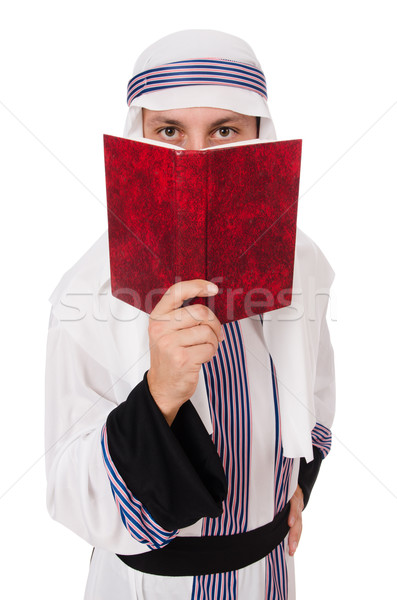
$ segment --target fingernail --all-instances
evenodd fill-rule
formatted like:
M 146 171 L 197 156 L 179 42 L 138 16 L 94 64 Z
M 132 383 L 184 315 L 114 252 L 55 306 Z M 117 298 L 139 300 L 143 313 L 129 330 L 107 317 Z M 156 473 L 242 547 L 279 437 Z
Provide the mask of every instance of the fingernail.
M 223 329 L 221 329 L 220 333 L 219 338 L 218 338 L 220 342 L 224 341 L 225 339 L 225 335 Z
M 292 544 L 292 552 L 295 552 L 297 547 L 297 543 L 295 540 Z
M 208 293 L 212 293 L 214 294 L 218 292 L 218 287 L 213 283 L 209 283 L 207 286 L 207 291 Z
M 291 518 L 289 524 L 290 522 L 290 527 L 294 527 L 292 526 L 294 525 L 296 520 L 295 517 L 293 517 Z

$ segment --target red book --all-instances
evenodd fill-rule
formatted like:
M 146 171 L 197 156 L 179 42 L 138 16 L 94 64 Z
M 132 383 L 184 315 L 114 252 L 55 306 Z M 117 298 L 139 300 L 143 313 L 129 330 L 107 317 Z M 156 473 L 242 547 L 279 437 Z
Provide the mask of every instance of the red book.
M 215 282 L 221 290 L 215 297 L 194 299 L 189 302 L 208 304 L 222 323 L 273 310 L 291 304 L 301 152 L 301 140 L 236 144 L 192 151 L 104 135 L 112 294 L 122 300 L 150 313 L 165 291 L 177 281 L 199 278 Z

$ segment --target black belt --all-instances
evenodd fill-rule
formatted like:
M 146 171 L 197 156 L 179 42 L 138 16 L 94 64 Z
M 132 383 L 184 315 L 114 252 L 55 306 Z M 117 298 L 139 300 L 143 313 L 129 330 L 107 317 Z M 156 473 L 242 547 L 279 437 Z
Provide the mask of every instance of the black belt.
M 163 548 L 136 555 L 117 555 L 125 564 L 134 569 L 155 575 L 174 576 L 192 576 L 210 574 L 237 570 L 247 566 L 261 559 L 270 553 L 283 541 L 289 530 L 288 522 L 289 508 L 289 502 L 281 512 L 277 514 L 273 521 L 263 526 L 251 531 L 233 535 L 193 537 L 178 537 L 174 539 Z

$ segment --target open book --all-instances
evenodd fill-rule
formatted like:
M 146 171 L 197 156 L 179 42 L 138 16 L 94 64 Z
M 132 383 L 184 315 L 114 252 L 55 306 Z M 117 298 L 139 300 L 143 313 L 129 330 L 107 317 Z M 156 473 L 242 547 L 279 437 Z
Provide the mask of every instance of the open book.
M 213 281 L 221 289 L 215 297 L 191 299 L 192 303 L 208 304 L 222 323 L 262 313 L 289 305 L 291 301 L 301 154 L 301 140 L 270 142 L 255 140 L 218 146 L 198 151 L 184 150 L 172 145 L 145 140 L 136 141 L 105 135 L 104 139 L 112 294 L 149 314 L 165 291 L 177 281 L 199 278 Z

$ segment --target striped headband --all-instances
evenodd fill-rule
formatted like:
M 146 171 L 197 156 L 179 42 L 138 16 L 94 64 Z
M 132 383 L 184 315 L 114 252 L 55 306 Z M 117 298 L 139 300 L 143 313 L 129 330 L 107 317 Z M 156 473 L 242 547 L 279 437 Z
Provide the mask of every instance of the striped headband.
M 127 93 L 127 101 L 128 107 L 134 99 L 146 93 L 174 87 L 200 85 L 223 85 L 241 88 L 256 92 L 267 100 L 267 90 L 265 77 L 261 70 L 248 64 L 221 59 L 209 59 L 195 59 L 168 63 L 145 71 L 131 78 L 128 84 Z

